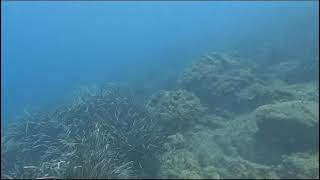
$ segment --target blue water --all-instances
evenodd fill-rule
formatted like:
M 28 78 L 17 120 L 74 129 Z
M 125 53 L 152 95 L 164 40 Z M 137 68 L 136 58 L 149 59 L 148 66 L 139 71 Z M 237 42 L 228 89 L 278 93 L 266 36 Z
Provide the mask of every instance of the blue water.
M 1 2 L 1 123 L 11 121 L 17 114 L 21 114 L 25 108 L 30 109 L 56 105 L 64 101 L 75 88 L 83 85 L 98 84 L 104 82 L 127 82 L 136 81 L 145 86 L 155 86 L 171 77 L 175 77 L 187 63 L 210 51 L 236 51 L 248 56 L 266 44 L 273 47 L 285 47 L 289 53 L 298 53 L 302 56 L 312 56 L 317 49 L 318 29 L 318 1 L 288 2 L 233 2 L 229 1 L 213 2 L 160 2 L 152 1 L 122 2 L 91 2 L 87 1 L 79 2 L 17 2 Z

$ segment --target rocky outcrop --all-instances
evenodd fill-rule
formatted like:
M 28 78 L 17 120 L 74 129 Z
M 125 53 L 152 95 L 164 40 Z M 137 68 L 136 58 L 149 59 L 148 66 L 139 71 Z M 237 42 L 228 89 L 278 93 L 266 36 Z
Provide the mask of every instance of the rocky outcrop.
M 282 162 L 278 165 L 277 170 L 277 172 L 281 178 L 290 179 L 310 179 L 314 178 L 315 179 L 319 179 L 319 153 L 295 153 L 290 155 L 286 155 L 282 157 Z
M 161 122 L 168 130 L 177 131 L 185 129 L 192 125 L 200 119 L 203 115 L 206 110 L 206 108 L 201 104 L 200 99 L 193 94 L 185 90 L 167 91 L 162 90 L 152 96 L 147 106 L 148 110 L 149 111 L 159 116 Z
M 313 151 L 318 151 L 319 139 L 319 103 L 311 101 L 289 101 L 273 104 L 265 105 L 256 109 L 256 115 L 257 125 L 259 130 L 256 134 L 256 144 L 258 148 L 264 156 L 260 157 L 269 162 L 275 162 L 279 161 L 281 155 L 298 152 Z

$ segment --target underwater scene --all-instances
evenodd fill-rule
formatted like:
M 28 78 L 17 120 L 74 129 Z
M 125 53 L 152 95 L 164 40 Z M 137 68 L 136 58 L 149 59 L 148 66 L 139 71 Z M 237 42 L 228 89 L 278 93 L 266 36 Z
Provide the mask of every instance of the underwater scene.
M 142 179 L 147 178 L 162 179 L 319 179 L 319 1 L 134 1 L 1 1 L 1 179 Z

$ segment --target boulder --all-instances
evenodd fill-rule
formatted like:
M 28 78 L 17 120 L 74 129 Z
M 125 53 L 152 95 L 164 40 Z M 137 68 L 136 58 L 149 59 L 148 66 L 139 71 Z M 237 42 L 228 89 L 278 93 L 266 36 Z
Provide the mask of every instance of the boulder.
M 319 153 L 293 153 L 295 154 L 288 155 L 284 155 L 281 162 L 277 167 L 277 171 L 280 177 L 286 179 L 319 179 Z
M 318 151 L 319 139 L 319 103 L 311 101 L 289 101 L 278 103 L 265 105 L 257 108 L 255 112 L 258 129 L 255 138 L 257 148 L 261 150 L 261 158 L 270 162 L 277 162 L 280 160 L 280 156 L 284 154 L 288 154 L 296 152 L 314 151 Z
M 166 128 L 174 131 L 174 132 L 185 129 L 199 120 L 203 116 L 206 111 L 206 109 L 201 103 L 199 98 L 192 93 L 185 90 L 180 89 L 175 91 L 166 91 L 162 90 L 152 96 L 150 100 L 147 105 L 147 110 L 155 114 L 160 118 L 162 125 Z

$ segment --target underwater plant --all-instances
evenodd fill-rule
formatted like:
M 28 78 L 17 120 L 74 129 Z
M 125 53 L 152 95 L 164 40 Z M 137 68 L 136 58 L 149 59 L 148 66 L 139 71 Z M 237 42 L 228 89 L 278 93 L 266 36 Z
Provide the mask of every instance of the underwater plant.
M 82 137 L 81 143 L 75 143 L 64 141 L 63 143 L 66 148 L 65 152 L 61 158 L 60 162 L 65 162 L 62 175 L 63 178 L 90 178 L 104 178 L 111 179 L 118 178 L 122 179 L 127 178 L 134 178 L 135 175 L 132 169 L 132 162 L 127 161 L 118 153 L 111 149 L 109 137 L 107 133 L 105 132 L 95 130 L 88 136 Z
M 161 131 L 157 126 L 157 119 L 144 109 L 146 108 L 139 104 L 135 103 L 134 97 L 130 90 L 119 86 L 109 84 L 104 86 L 90 94 L 85 93 L 82 99 L 76 103 L 74 103 L 70 111 L 64 112 L 61 116 L 68 128 L 68 136 L 71 137 L 80 136 L 78 137 L 87 136 L 94 132 L 105 132 L 109 135 L 110 147 L 116 151 L 129 161 L 132 161 L 134 170 L 140 175 L 145 176 L 152 175 L 157 168 L 157 156 L 162 149 L 161 145 L 164 137 Z M 80 142 L 80 139 L 75 140 Z
M 9 127 L 8 131 L 2 137 L 1 143 L 2 147 L 1 154 L 2 152 L 2 162 L 4 166 L 1 173 L 9 177 L 32 178 L 40 177 L 44 175 L 44 171 L 38 171 L 38 167 L 42 162 L 49 161 L 61 152 L 52 150 L 58 150 L 57 140 L 59 135 L 62 131 L 60 124 L 53 116 L 48 113 L 30 113 L 25 110 L 25 115 L 19 119 Z
M 114 85 L 108 85 L 93 89 L 82 89 L 71 104 L 58 108 L 52 113 L 42 113 L 34 114 L 26 113 L 25 120 L 20 120 L 8 130 L 9 132 L 2 139 L 3 147 L 1 151 L 5 166 L 2 170 L 5 178 L 47 178 L 51 177 L 66 178 L 118 178 L 151 177 L 156 171 L 158 164 L 158 156 L 162 148 L 163 136 L 160 130 L 156 125 L 157 121 L 151 114 L 147 112 L 143 106 L 135 102 L 134 97 L 128 89 Z

